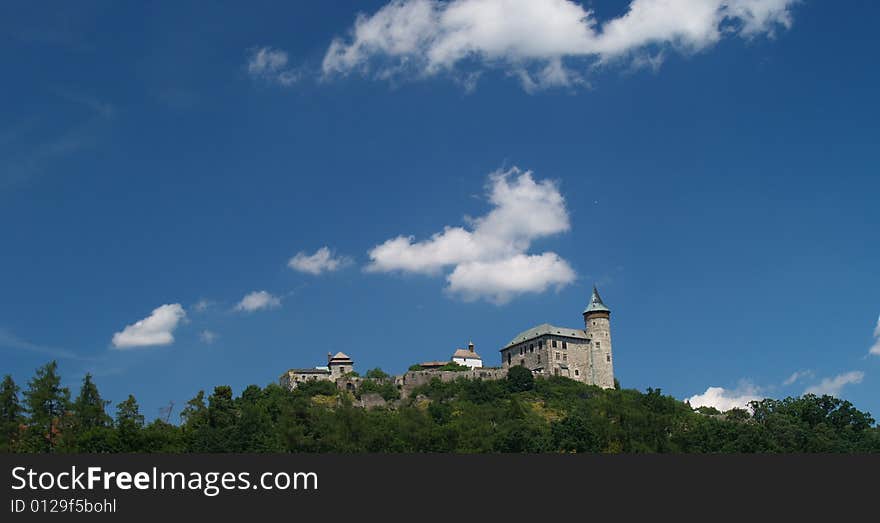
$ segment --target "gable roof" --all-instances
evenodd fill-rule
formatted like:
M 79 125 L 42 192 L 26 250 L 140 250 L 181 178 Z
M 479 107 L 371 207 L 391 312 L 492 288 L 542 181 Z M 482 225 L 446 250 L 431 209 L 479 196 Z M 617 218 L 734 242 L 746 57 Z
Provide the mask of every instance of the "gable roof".
M 350 357 L 342 352 L 338 352 L 330 358 L 330 362 L 332 363 L 334 362 L 338 362 L 335 360 L 345 360 L 350 361 L 351 359 Z
M 457 358 L 482 359 L 478 354 L 467 349 L 457 349 L 454 353 L 452 357 Z
M 516 344 L 536 338 L 541 336 L 550 334 L 567 337 L 588 340 L 589 338 L 585 330 L 555 326 L 550 324 L 545 323 L 524 331 L 516 335 L 505 347 L 506 348 Z

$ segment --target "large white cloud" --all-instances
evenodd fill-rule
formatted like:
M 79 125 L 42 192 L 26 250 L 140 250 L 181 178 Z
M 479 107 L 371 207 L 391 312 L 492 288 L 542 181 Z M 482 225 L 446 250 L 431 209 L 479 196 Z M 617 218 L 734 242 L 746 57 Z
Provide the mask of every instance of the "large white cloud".
M 749 402 L 754 401 L 760 401 L 762 398 L 757 387 L 747 383 L 742 383 L 737 389 L 731 390 L 720 387 L 708 387 L 704 393 L 691 396 L 687 400 L 693 408 L 704 407 L 713 407 L 722 412 L 735 408 L 748 409 Z
M 345 74 L 353 71 L 372 72 L 381 78 L 403 75 L 424 77 L 465 68 L 498 67 L 520 78 L 526 89 L 582 83 L 582 77 L 563 61 L 582 60 L 581 68 L 625 57 L 635 59 L 637 63 L 658 63 L 643 57 L 659 54 L 669 46 L 687 53 L 711 47 L 725 35 L 739 35 L 747 38 L 762 34 L 772 35 L 777 27 L 789 28 L 792 23 L 791 6 L 799 0 L 632 0 L 625 15 L 600 22 L 593 11 L 568 0 L 394 0 L 371 15 L 359 14 L 347 37 L 334 39 L 326 52 L 322 66 L 324 75 Z
M 368 253 L 371 261 L 366 270 L 373 272 L 401 272 L 438 275 L 451 268 L 452 272 L 447 277 L 448 291 L 470 299 L 484 298 L 497 303 L 505 303 L 518 294 L 529 292 L 542 292 L 552 286 L 557 288 L 573 282 L 576 274 L 567 262 L 551 251 L 536 256 L 526 254 L 534 240 L 567 231 L 570 226 L 564 199 L 555 183 L 549 180 L 535 181 L 531 172 L 514 168 L 489 175 L 488 198 L 493 207 L 485 216 L 467 220 L 468 227 L 448 226 L 425 241 L 417 241 L 411 236 L 397 236 L 371 249 Z
M 292 269 L 309 274 L 318 275 L 324 272 L 332 272 L 342 268 L 350 264 L 352 260 L 343 256 L 335 256 L 329 248 L 325 246 L 318 249 L 315 253 L 310 255 L 304 252 L 299 252 L 289 260 L 288 265 Z
M 839 397 L 844 386 L 851 384 L 856 384 L 861 383 L 864 377 L 864 372 L 860 371 L 851 371 L 829 378 L 824 378 L 817 384 L 810 387 L 805 390 L 805 394 L 828 395 Z
M 265 309 L 280 307 L 281 303 L 281 299 L 264 290 L 250 292 L 242 298 L 235 307 L 236 311 L 253 312 Z
M 174 342 L 173 332 L 186 316 L 186 312 L 179 303 L 162 305 L 153 310 L 150 316 L 126 327 L 121 331 L 114 334 L 111 342 L 115 348 L 124 349 L 138 347 L 168 345 Z
M 456 266 L 454 270 L 447 278 L 449 292 L 460 295 L 467 300 L 473 300 L 485 297 L 498 304 L 506 303 L 516 295 L 524 293 L 540 293 L 552 286 L 559 288 L 571 283 L 577 278 L 575 272 L 565 260 L 559 257 L 556 253 L 548 252 L 538 255 L 529 255 L 519 254 L 509 258 L 489 262 L 475 261 L 462 263 Z

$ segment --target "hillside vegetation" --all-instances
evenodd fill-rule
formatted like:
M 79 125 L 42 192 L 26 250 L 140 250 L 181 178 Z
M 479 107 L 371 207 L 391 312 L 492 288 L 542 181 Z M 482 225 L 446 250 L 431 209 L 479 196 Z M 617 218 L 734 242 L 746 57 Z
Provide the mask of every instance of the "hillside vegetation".
M 133 395 L 115 406 L 113 418 L 90 376 L 86 375 L 76 399 L 61 385 L 54 361 L 40 368 L 22 392 L 8 375 L 0 386 L 0 450 L 7 452 L 441 452 L 470 453 L 509 452 L 569 453 L 574 452 L 635 453 L 645 452 L 736 453 L 777 452 L 880 452 L 880 431 L 869 414 L 858 410 L 849 402 L 825 395 L 753 402 L 751 412 L 736 409 L 723 414 L 708 408 L 696 413 L 688 404 L 662 394 L 660 390 L 601 389 L 563 378 L 533 379 L 530 372 L 513 368 L 505 381 L 433 381 L 391 408 L 367 410 L 353 406 L 353 397 L 328 382 L 310 383 L 290 392 L 274 384 L 263 388 L 252 384 L 235 398 L 229 386 L 217 386 L 209 396 L 201 392 L 184 406 L 178 426 L 159 420 L 146 424 Z

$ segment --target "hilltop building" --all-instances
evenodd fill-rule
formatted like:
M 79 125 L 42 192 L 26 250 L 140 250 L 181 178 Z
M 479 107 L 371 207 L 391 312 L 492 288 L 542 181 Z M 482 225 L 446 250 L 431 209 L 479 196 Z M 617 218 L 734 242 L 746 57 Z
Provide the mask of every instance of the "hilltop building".
M 545 323 L 522 332 L 501 349 L 502 367 L 484 367 L 482 359 L 471 342 L 466 349 L 458 349 L 452 354 L 451 362 L 468 367 L 467 371 L 447 369 L 448 361 L 432 361 L 419 364 L 420 368 L 385 380 L 395 384 L 404 398 L 417 387 L 429 383 L 435 379 L 446 382 L 461 378 L 470 379 L 495 380 L 504 379 L 512 366 L 524 366 L 537 376 L 563 376 L 588 384 L 608 388 L 615 387 L 610 326 L 610 310 L 603 302 L 594 285 L 589 303 L 583 313 L 584 329 L 560 327 Z M 339 352 L 334 355 L 328 353 L 328 365 L 305 369 L 290 369 L 279 378 L 280 385 L 292 390 L 302 383 L 321 380 L 334 382 L 341 390 L 357 391 L 364 380 L 351 374 L 354 370 L 354 361 L 346 354 Z M 370 401 L 362 400 L 363 405 L 369 408 Z
M 328 362 L 327 366 L 317 366 L 313 368 L 294 368 L 290 369 L 280 377 L 279 382 L 281 386 L 292 390 L 301 383 L 309 381 L 335 381 L 346 376 L 346 374 L 354 371 L 354 362 L 349 356 L 341 352 L 338 352 L 334 355 L 327 353 Z
M 604 388 L 614 388 L 614 380 L 610 326 L 610 309 L 603 303 L 598 291 L 594 285 L 589 304 L 583 312 L 584 329 L 560 327 L 545 323 L 519 333 L 504 347 L 500 350 L 502 358 L 502 368 L 507 369 L 515 365 L 526 366 L 537 376 L 562 376 L 593 385 L 597 385 Z
M 483 368 L 483 360 L 475 351 L 475 347 L 473 342 L 469 342 L 467 349 L 457 349 L 452 356 L 452 362 L 472 368 Z

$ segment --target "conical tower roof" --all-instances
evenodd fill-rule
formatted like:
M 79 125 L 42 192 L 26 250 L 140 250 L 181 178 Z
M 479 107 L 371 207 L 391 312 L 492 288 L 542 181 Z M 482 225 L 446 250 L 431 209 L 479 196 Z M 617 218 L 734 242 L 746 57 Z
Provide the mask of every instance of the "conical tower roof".
M 594 284 L 592 291 L 591 299 L 589 304 L 582 314 L 585 314 L 595 312 L 609 312 L 610 314 L 610 309 L 604 304 L 601 298 L 595 285 Z

